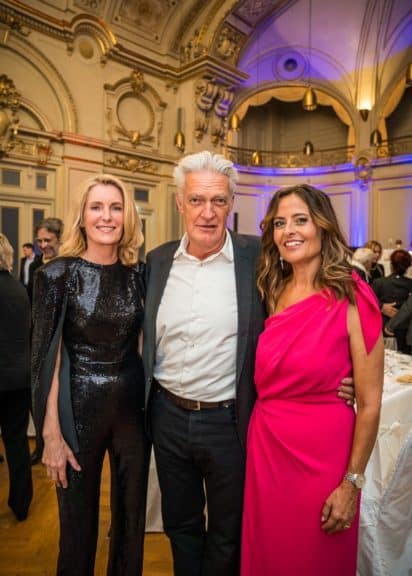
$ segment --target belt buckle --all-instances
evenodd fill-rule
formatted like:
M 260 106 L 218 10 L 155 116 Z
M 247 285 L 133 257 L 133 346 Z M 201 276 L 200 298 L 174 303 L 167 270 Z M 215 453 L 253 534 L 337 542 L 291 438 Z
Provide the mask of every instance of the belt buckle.
M 196 408 L 195 406 L 194 411 L 200 411 L 201 409 L 200 401 L 198 400 L 196 400 L 195 402 L 196 404 Z

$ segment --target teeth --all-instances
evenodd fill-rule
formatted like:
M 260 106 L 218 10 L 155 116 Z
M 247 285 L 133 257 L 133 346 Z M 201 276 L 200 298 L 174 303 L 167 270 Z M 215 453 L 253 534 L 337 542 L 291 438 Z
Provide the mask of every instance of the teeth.
M 285 243 L 285 246 L 298 246 L 302 244 L 302 242 L 300 241 L 290 241 Z

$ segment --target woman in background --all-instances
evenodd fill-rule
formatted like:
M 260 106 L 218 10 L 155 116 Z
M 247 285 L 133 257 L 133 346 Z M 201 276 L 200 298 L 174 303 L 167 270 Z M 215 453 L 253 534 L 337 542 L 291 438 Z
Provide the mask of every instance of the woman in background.
M 143 546 L 146 494 L 149 454 L 143 423 L 144 389 L 143 369 L 138 344 L 143 318 L 143 281 L 137 265 L 138 249 L 142 242 L 141 223 L 132 198 L 121 181 L 110 174 L 90 178 L 82 185 L 68 222 L 59 257 L 36 271 L 34 287 L 33 386 L 35 419 L 44 441 L 43 461 L 49 477 L 56 483 L 60 518 L 60 546 L 57 574 L 73 576 L 93 576 L 97 540 L 100 480 L 105 452 L 109 453 L 111 472 L 111 536 L 107 574 L 111 576 L 135 576 L 142 573 Z M 55 358 L 50 353 L 63 313 L 64 322 Z M 51 365 L 50 379 L 44 376 Z
M 304 185 L 280 190 L 271 201 L 262 224 L 262 252 L 258 270 L 258 287 L 270 313 L 258 342 L 255 372 L 257 399 L 250 421 L 248 435 L 242 545 L 242 576 L 289 576 L 301 574 L 324 576 L 356 576 L 359 491 L 364 482 L 364 471 L 376 438 L 383 380 L 383 346 L 378 305 L 370 287 L 352 272 L 349 260 L 350 255 L 328 196 L 315 188 Z M 342 378 L 354 375 L 357 412 L 336 398 L 335 390 Z
M 382 245 L 378 241 L 374 240 L 370 240 L 365 243 L 364 248 L 369 248 L 374 254 L 374 261 L 371 268 L 370 273 L 370 284 L 374 280 L 378 278 L 383 278 L 385 275 L 384 266 L 378 262 L 381 259 L 383 250 Z
M 30 305 L 26 290 L 11 274 L 13 262 L 13 249 L 5 235 L 0 233 L 0 428 L 7 458 L 9 474 L 9 491 L 8 504 L 19 522 L 26 519 L 33 494 L 31 467 L 27 430 L 29 421 L 30 397 Z

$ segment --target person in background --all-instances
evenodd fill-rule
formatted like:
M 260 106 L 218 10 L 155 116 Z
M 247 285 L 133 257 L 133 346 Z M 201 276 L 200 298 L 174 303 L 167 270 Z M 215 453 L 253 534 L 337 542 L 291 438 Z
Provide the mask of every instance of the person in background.
M 384 333 L 389 336 L 394 336 L 398 330 L 406 330 L 406 338 L 405 336 L 406 346 L 402 352 L 412 354 L 412 294 L 410 294 L 407 300 L 402 305 L 398 312 L 386 323 Z
M 378 299 L 382 315 L 383 328 L 385 327 L 390 318 L 394 317 L 412 292 L 412 278 L 406 277 L 406 272 L 411 265 L 412 259 L 410 254 L 405 250 L 395 250 L 391 253 L 390 260 L 392 273 L 388 276 L 374 281 L 372 287 Z M 406 341 L 407 327 L 403 327 L 396 330 L 397 349 L 400 351 L 408 350 L 408 345 Z
M 36 239 L 36 243 L 42 254 L 35 257 L 29 268 L 29 277 L 27 287 L 30 302 L 32 302 L 33 294 L 33 287 L 34 275 L 37 269 L 54 258 L 57 257 L 60 245 L 64 227 L 61 219 L 53 217 L 49 217 L 39 223 L 36 227 L 35 231 Z M 41 448 L 40 450 L 41 440 L 39 437 L 40 432 L 36 429 L 36 443 L 35 448 L 31 455 L 31 462 L 33 466 L 41 461 Z
M 35 229 L 35 240 L 41 254 L 35 257 L 29 268 L 29 276 L 27 288 L 30 300 L 32 300 L 34 272 L 41 266 L 57 256 L 59 251 L 60 244 L 64 226 L 61 219 L 54 217 L 49 217 L 40 222 Z
M 370 284 L 370 274 L 373 263 L 375 259 L 375 256 L 372 250 L 368 248 L 359 248 L 355 250 L 352 256 L 352 260 L 351 262 L 352 266 L 361 279 Z
M 265 310 L 256 288 L 256 265 L 261 246 L 258 238 L 227 231 L 227 220 L 233 205 L 238 174 L 232 162 L 221 155 L 205 151 L 184 157 L 175 169 L 174 176 L 177 188 L 176 203 L 185 223 L 186 232 L 181 240 L 167 243 L 150 252 L 147 257 L 147 294 L 145 313 L 143 354 L 145 369 L 147 418 L 153 442 L 162 500 L 162 514 L 165 531 L 171 541 L 175 576 L 236 576 L 239 572 L 246 434 L 255 396 L 253 377 L 257 338 L 263 327 Z M 204 513 L 207 501 L 207 525 Z
M 13 261 L 13 249 L 5 235 L 0 233 L 0 425 L 9 471 L 9 489 L 8 504 L 19 522 L 26 519 L 33 494 L 33 490 L 27 429 L 29 420 L 30 398 L 30 305 L 26 290 L 11 274 Z
M 378 262 L 382 257 L 383 250 L 382 246 L 378 241 L 374 240 L 370 240 L 365 243 L 364 247 L 372 250 L 374 254 L 375 258 L 370 271 L 370 279 L 371 277 L 370 283 L 372 283 L 375 279 L 379 278 L 383 278 L 385 275 L 384 266 Z
M 43 461 L 49 477 L 56 485 L 60 522 L 60 542 L 57 572 L 59 576 L 93 576 L 98 532 L 100 481 L 105 453 L 109 453 L 111 476 L 111 522 L 108 576 L 139 576 L 142 572 L 147 480 L 149 463 L 149 445 L 144 432 L 144 378 L 139 346 L 143 317 L 144 282 L 138 260 L 138 250 L 143 241 L 141 223 L 132 196 L 117 177 L 102 174 L 91 177 L 82 184 L 78 194 L 72 201 L 72 210 L 59 256 L 41 267 L 35 274 L 33 309 L 33 352 L 32 373 L 35 423 L 44 441 Z M 59 339 L 59 321 L 63 322 Z
M 383 380 L 383 344 L 379 309 L 373 291 L 351 269 L 348 249 L 329 198 L 325 193 L 307 184 L 279 190 L 271 201 L 262 224 L 262 252 L 258 268 L 258 287 L 266 305 L 269 315 L 257 346 L 255 374 L 257 398 L 248 429 L 241 571 L 242 576 L 293 576 L 297 575 L 338 576 L 355 576 L 356 570 L 359 515 L 359 492 L 365 480 L 363 475 L 377 435 Z M 343 377 L 354 375 L 357 411 L 336 399 L 336 389 Z
M 31 263 L 35 260 L 34 245 L 31 243 L 26 243 L 22 245 L 24 257 L 21 258 L 20 263 L 19 281 L 27 288 L 29 283 L 29 270 Z

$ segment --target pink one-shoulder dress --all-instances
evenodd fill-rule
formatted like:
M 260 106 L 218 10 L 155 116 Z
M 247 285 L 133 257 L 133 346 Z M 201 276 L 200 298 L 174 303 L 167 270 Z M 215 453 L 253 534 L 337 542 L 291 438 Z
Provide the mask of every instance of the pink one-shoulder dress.
M 321 530 L 321 510 L 326 499 L 340 483 L 346 471 L 351 450 L 355 419 L 355 411 L 337 396 L 337 389 L 342 379 L 352 375 L 352 369 L 347 322 L 348 299 L 338 300 L 325 290 L 293 305 L 266 320 L 265 328 L 258 342 L 255 373 L 255 380 L 258 396 L 249 426 L 247 448 L 246 475 L 242 537 L 241 576 L 354 576 L 356 572 L 358 513 L 350 529 L 330 535 Z M 366 348 L 369 354 L 381 331 L 381 316 L 375 296 L 367 284 L 354 275 L 356 286 L 355 294 Z

